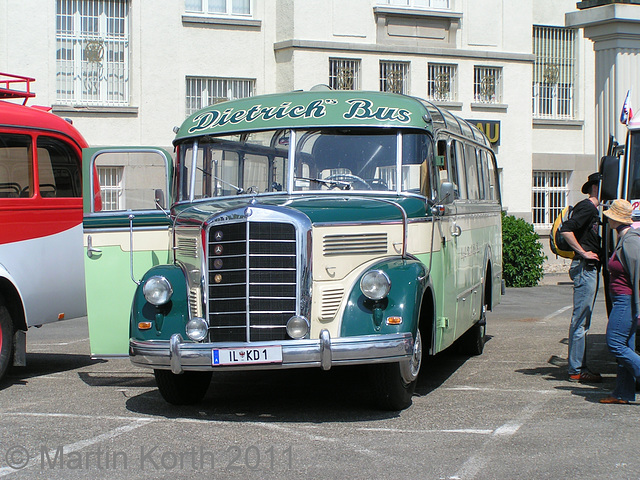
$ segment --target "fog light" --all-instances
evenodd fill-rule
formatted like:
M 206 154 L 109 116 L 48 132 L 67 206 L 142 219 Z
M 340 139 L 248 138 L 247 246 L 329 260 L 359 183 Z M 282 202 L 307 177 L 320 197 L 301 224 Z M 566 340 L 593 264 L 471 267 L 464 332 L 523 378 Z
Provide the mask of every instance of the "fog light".
M 203 318 L 198 317 L 194 317 L 187 322 L 186 329 L 186 333 L 189 338 L 194 341 L 202 341 L 207 336 L 208 330 L 208 325 L 207 321 Z
M 391 285 L 390 280 L 386 273 L 380 270 L 373 270 L 368 272 L 361 278 L 360 287 L 363 294 L 368 298 L 372 300 L 381 300 L 385 298 L 389 292 Z
M 165 304 L 170 300 L 173 292 L 170 282 L 163 276 L 156 275 L 149 278 L 145 283 L 143 287 L 143 292 L 146 300 L 150 303 L 157 306 Z
M 288 321 L 286 327 L 287 333 L 291 338 L 296 339 L 302 339 L 308 334 L 310 325 L 308 321 L 305 317 L 301 316 L 292 316 Z

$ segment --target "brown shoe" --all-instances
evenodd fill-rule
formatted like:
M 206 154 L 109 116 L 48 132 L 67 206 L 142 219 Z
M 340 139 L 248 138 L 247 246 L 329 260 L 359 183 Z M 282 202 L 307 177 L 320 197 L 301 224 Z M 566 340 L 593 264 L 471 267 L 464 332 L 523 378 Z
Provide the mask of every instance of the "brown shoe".
M 599 400 L 599 403 L 604 404 L 621 404 L 625 405 L 629 404 L 629 401 L 623 400 L 615 397 L 609 396 L 610 397 L 603 398 Z
M 573 382 L 586 383 L 602 383 L 602 376 L 598 373 L 594 373 L 587 371 L 583 371 L 583 372 L 569 376 L 569 381 Z

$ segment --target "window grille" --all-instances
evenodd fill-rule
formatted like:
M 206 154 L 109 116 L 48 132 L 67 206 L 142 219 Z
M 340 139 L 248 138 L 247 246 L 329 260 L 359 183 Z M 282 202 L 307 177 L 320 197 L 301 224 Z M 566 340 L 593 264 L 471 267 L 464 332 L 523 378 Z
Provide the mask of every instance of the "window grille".
M 457 65 L 433 64 L 429 64 L 428 68 L 427 95 L 430 100 L 443 101 L 453 101 L 457 100 Z
M 360 60 L 344 59 L 330 59 L 329 78 L 329 86 L 335 90 L 359 90 L 360 74 Z
M 532 198 L 532 213 L 533 223 L 536 227 L 545 228 L 550 228 L 553 222 L 557 216 L 567 204 L 569 191 L 568 186 L 569 172 L 559 171 L 533 171 Z
M 202 13 L 216 15 L 251 15 L 251 0 L 185 0 L 185 10 L 188 12 Z
M 64 104 L 93 105 L 109 106 L 129 105 L 129 0 L 57 0 L 56 29 L 56 83 L 57 101 Z
M 235 99 L 249 97 L 254 95 L 255 80 L 249 79 L 231 79 L 199 77 L 187 77 L 186 82 L 186 110 L 187 116 L 202 108 L 222 102 Z
M 98 176 L 102 203 L 102 211 L 115 211 L 122 210 L 123 200 L 123 188 L 122 183 L 123 167 L 97 167 Z
M 474 102 L 479 103 L 502 103 L 502 68 L 498 67 L 488 67 L 474 66 Z
M 385 5 L 406 7 L 417 8 L 429 8 L 446 9 L 450 9 L 450 0 L 379 0 L 378 3 Z
M 533 26 L 533 52 L 536 58 L 534 66 L 532 91 L 533 97 L 533 115 L 537 117 L 554 118 L 574 118 L 574 88 L 576 41 L 576 30 L 562 27 L 553 27 Z
M 409 63 L 403 62 L 394 62 L 380 61 L 380 91 L 404 94 L 408 94 L 409 90 L 408 86 L 409 80 Z

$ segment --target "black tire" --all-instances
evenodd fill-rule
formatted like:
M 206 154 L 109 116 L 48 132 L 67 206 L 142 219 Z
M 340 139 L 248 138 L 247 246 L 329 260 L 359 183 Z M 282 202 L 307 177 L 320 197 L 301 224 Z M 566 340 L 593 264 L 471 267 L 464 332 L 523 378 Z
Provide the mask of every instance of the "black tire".
M 191 405 L 200 402 L 204 397 L 210 385 L 212 376 L 212 372 L 184 372 L 181 374 L 174 374 L 168 370 L 159 370 L 155 369 L 154 374 L 158 388 L 164 400 L 173 405 Z
M 4 305 L 0 304 L 0 380 L 2 380 L 12 362 L 13 344 L 13 324 L 11 318 L 7 309 Z
M 459 340 L 459 352 L 464 355 L 475 356 L 481 355 L 483 352 L 485 342 L 486 328 L 486 317 L 483 307 L 483 312 L 480 320 L 473 325 Z
M 421 336 L 418 330 L 414 350 L 414 354 L 410 362 L 380 364 L 371 366 L 371 373 L 374 387 L 376 403 L 380 409 L 391 411 L 399 411 L 409 407 L 412 403 L 412 397 L 416 387 L 419 372 L 422 361 L 422 351 Z M 411 378 L 410 382 L 407 377 Z

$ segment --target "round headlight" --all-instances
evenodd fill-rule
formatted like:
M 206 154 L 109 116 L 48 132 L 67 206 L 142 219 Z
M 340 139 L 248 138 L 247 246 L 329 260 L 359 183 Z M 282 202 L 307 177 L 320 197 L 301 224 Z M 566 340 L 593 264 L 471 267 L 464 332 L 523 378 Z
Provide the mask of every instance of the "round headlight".
M 188 337 L 192 340 L 197 341 L 201 341 L 207 336 L 208 330 L 208 325 L 205 319 L 199 317 L 195 317 L 188 321 L 186 328 L 186 333 Z
M 173 291 L 170 283 L 164 276 L 151 276 L 145 283 L 143 287 L 143 292 L 147 301 L 152 304 L 158 306 L 167 303 L 171 298 Z
M 389 292 L 391 285 L 390 280 L 386 273 L 380 270 L 373 270 L 368 272 L 361 278 L 360 287 L 364 295 L 371 300 L 380 300 L 386 297 Z
M 309 322 L 305 317 L 296 315 L 289 319 L 286 325 L 287 334 L 294 339 L 301 339 L 305 337 L 309 331 Z

